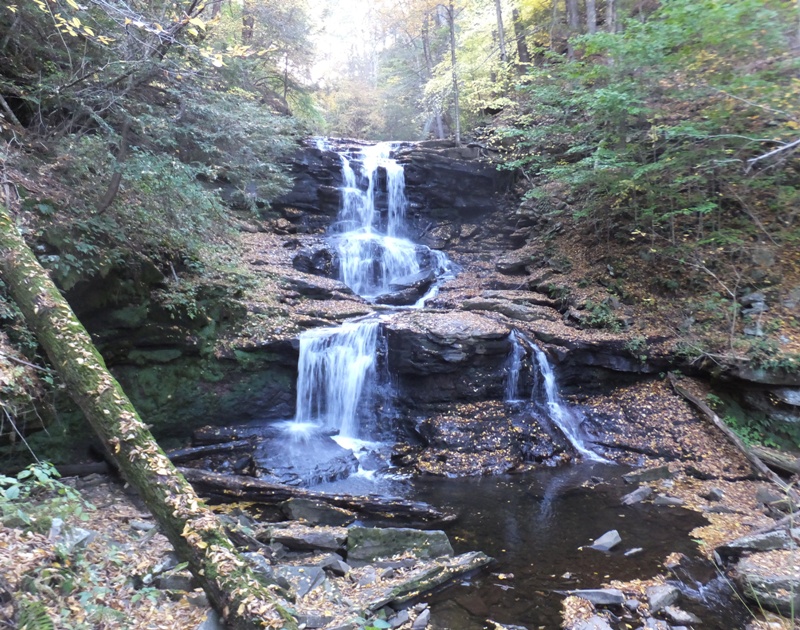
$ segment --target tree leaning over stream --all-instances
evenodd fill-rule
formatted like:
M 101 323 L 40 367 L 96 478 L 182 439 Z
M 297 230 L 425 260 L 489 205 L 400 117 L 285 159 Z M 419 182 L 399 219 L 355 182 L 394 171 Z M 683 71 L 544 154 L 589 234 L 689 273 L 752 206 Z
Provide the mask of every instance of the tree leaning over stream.
M 65 384 L 71 396 L 82 410 L 89 423 L 115 460 L 123 476 L 138 492 L 180 557 L 184 560 L 230 628 L 241 630 L 257 628 L 280 628 L 295 630 L 298 626 L 286 604 L 261 581 L 235 549 L 215 515 L 207 508 L 161 450 L 118 383 L 109 372 L 86 330 L 20 235 L 10 214 L 0 206 L 0 276 Z

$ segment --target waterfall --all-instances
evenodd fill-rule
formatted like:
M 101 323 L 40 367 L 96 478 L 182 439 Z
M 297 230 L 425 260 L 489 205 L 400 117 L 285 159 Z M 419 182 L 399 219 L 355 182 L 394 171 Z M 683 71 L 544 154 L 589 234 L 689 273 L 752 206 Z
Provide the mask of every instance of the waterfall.
M 348 322 L 337 328 L 314 329 L 303 333 L 300 337 L 300 356 L 299 360 L 295 422 L 301 425 L 308 423 L 334 431 L 343 437 L 360 438 L 362 415 L 372 412 L 377 390 L 377 349 L 379 333 L 379 322 L 376 318 L 357 322 Z
M 534 354 L 536 364 L 541 380 L 535 379 L 532 394 L 533 401 L 540 401 L 544 398 L 544 408 L 548 416 L 559 428 L 576 451 L 589 460 L 608 462 L 603 458 L 595 453 L 585 442 L 581 428 L 582 419 L 577 411 L 564 404 L 558 392 L 554 372 L 544 352 L 536 344 L 530 344 Z
M 515 401 L 520 399 L 518 390 L 520 373 L 523 366 L 523 361 L 526 355 L 525 347 L 519 342 L 516 331 L 512 330 L 509 339 L 511 341 L 512 347 L 506 362 L 506 385 L 505 398 L 507 402 Z

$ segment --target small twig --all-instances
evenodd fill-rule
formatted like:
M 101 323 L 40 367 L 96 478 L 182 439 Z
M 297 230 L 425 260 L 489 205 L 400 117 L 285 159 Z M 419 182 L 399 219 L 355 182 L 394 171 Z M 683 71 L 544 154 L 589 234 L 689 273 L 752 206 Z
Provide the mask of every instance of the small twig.
M 7 359 L 34 369 L 43 372 L 49 372 L 49 369 L 41 367 L 10 355 L 0 352 L 0 358 Z
M 8 410 L 4 405 L 0 404 L 6 417 L 14 431 L 19 437 L 23 443 L 29 451 L 34 459 L 37 463 L 41 464 L 41 462 L 21 432 L 16 425 Z
M 11 109 L 4 97 L 0 94 L 0 105 L 7 115 L 12 123 L 19 127 L 22 127 L 22 124 Z

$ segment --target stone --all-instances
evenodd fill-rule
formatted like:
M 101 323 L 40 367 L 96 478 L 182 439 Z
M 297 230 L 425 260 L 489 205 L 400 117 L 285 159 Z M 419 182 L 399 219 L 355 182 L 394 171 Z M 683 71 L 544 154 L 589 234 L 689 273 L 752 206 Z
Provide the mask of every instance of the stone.
M 724 497 L 724 492 L 720 488 L 711 488 L 706 492 L 700 494 L 700 497 L 710 502 L 714 502 L 721 501 Z
M 621 590 L 615 589 L 580 589 L 568 591 L 568 593 L 586 600 L 597 606 L 610 606 L 622 605 L 625 601 L 625 597 Z
M 761 303 L 765 302 L 766 298 L 765 294 L 761 292 L 755 292 L 744 295 L 740 298 L 739 302 L 742 306 L 747 307 L 752 305 L 756 303 Z
M 270 538 L 272 543 L 280 543 L 292 550 L 312 550 L 335 551 L 344 547 L 348 536 L 348 530 L 340 527 L 308 527 L 300 525 L 294 525 L 287 528 L 272 529 Z
M 636 547 L 625 551 L 624 554 L 625 557 L 629 557 L 637 554 L 642 552 L 644 548 Z
M 292 259 L 292 264 L 295 269 L 305 273 L 331 278 L 337 278 L 339 271 L 339 265 L 338 254 L 330 247 L 327 244 L 319 243 L 299 250 Z
M 318 501 L 301 498 L 292 498 L 280 504 L 281 509 L 288 519 L 298 521 L 306 521 L 314 525 L 337 526 L 345 526 L 355 521 L 355 514 L 348 510 L 340 508 Z
M 639 600 L 631 598 L 632 599 L 627 599 L 624 603 L 624 607 L 631 612 L 636 612 L 641 607 L 641 603 Z
M 666 584 L 664 585 L 651 586 L 646 589 L 646 594 L 650 611 L 653 613 L 657 612 L 677 601 L 680 595 L 679 589 L 671 585 Z
M 392 628 L 397 628 L 408 622 L 410 618 L 407 610 L 402 610 L 395 615 L 391 617 L 387 620 Z
M 633 505 L 649 498 L 653 492 L 651 488 L 647 486 L 641 486 L 636 490 L 624 496 L 620 502 L 624 505 Z
M 640 483 L 664 479 L 668 479 L 674 477 L 667 464 L 657 467 L 634 471 L 623 475 L 623 480 L 628 484 Z
M 140 521 L 136 520 L 132 520 L 128 522 L 132 530 L 137 531 L 146 532 L 152 530 L 157 526 L 151 522 Z
M 683 625 L 698 624 L 703 622 L 697 616 L 691 613 L 674 606 L 666 606 L 664 609 L 664 613 L 672 624 L 679 624 Z
M 643 630 L 671 630 L 670 625 L 666 622 L 662 620 L 658 620 L 651 617 L 647 617 L 644 621 Z
M 668 495 L 659 494 L 654 500 L 654 504 L 658 506 L 668 506 L 677 507 L 682 506 L 685 504 L 684 500 L 677 497 L 668 496 Z
M 768 504 L 780 501 L 785 497 L 782 494 L 771 488 L 760 486 L 756 492 L 756 500 L 762 504 Z
M 325 570 L 336 576 L 344 576 L 351 571 L 351 566 L 344 562 L 341 557 L 336 554 L 332 554 L 319 562 L 318 565 Z
M 453 555 L 453 549 L 445 533 L 439 530 L 426 531 L 407 528 L 375 528 L 353 527 L 349 529 L 347 540 L 347 562 L 354 566 L 360 566 L 371 562 L 379 558 L 388 558 L 397 554 L 410 553 L 420 558 L 433 558 Z
M 417 617 L 412 624 L 411 630 L 425 630 L 428 626 L 430 619 L 430 609 L 426 608 Z
M 68 554 L 78 549 L 85 549 L 97 537 L 97 532 L 78 527 L 71 527 L 65 529 L 57 539 L 55 540 L 56 544 L 60 545 L 66 550 Z
M 571 627 L 574 630 L 613 630 L 613 629 L 606 619 L 598 615 L 595 615 L 587 620 L 581 620 Z
M 323 569 L 317 566 L 282 566 L 275 569 L 275 573 L 289 582 L 297 597 L 302 598 L 312 590 L 318 587 L 324 583 L 327 578 Z
M 325 627 L 328 624 L 335 620 L 332 616 L 313 613 L 301 613 L 296 617 L 300 626 L 306 629 L 311 630 Z
M 781 403 L 792 406 L 800 407 L 800 388 L 793 388 L 786 387 L 782 388 L 777 388 L 771 391 L 771 394 L 777 398 Z
M 620 543 L 622 540 L 617 530 L 612 530 L 607 532 L 594 541 L 595 542 L 589 547 L 595 549 L 602 551 L 609 551 Z
M 377 572 L 374 567 L 367 566 L 363 571 L 356 580 L 356 584 L 361 587 L 369 586 L 373 584 L 377 581 L 378 577 Z

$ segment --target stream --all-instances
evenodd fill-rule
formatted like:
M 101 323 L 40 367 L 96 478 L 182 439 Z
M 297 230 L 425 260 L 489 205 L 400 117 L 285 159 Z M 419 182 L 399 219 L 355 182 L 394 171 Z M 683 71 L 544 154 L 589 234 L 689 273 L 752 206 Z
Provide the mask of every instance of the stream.
M 400 495 L 457 512 L 459 519 L 445 528 L 457 553 L 480 549 L 497 560 L 488 571 L 431 596 L 433 627 L 452 630 L 482 629 L 486 619 L 532 628 L 560 628 L 561 591 L 579 588 L 598 588 L 603 582 L 651 577 L 663 571 L 661 562 L 672 552 L 684 553 L 701 570 L 696 577 L 684 577 L 687 608 L 701 617 L 709 630 L 742 627 L 740 613 L 722 584 L 712 580 L 714 574 L 701 561 L 688 532 L 706 521 L 694 511 L 643 504 L 621 507 L 620 498 L 632 489 L 620 480 L 626 468 L 610 463 L 592 449 L 591 436 L 584 432 L 582 413 L 562 401 L 552 366 L 543 350 L 519 331 L 513 331 L 505 370 L 505 401 L 560 432 L 578 456 L 578 463 L 511 476 L 456 478 L 404 478 L 395 476 L 387 460 L 392 441 L 392 381 L 385 364 L 384 312 L 347 321 L 339 327 L 313 329 L 301 334 L 295 418 L 281 423 L 280 448 L 265 448 L 261 469 L 275 470 L 274 453 L 279 449 L 283 462 L 303 484 L 322 491 Z M 340 279 L 367 301 L 394 305 L 394 309 L 420 309 L 455 269 L 445 255 L 408 240 L 403 169 L 391 156 L 395 146 L 384 143 L 339 154 L 342 163 L 341 208 L 326 240 L 338 253 Z M 616 528 L 623 543 L 608 553 L 588 548 L 594 539 Z M 534 387 L 521 387 L 523 369 Z

